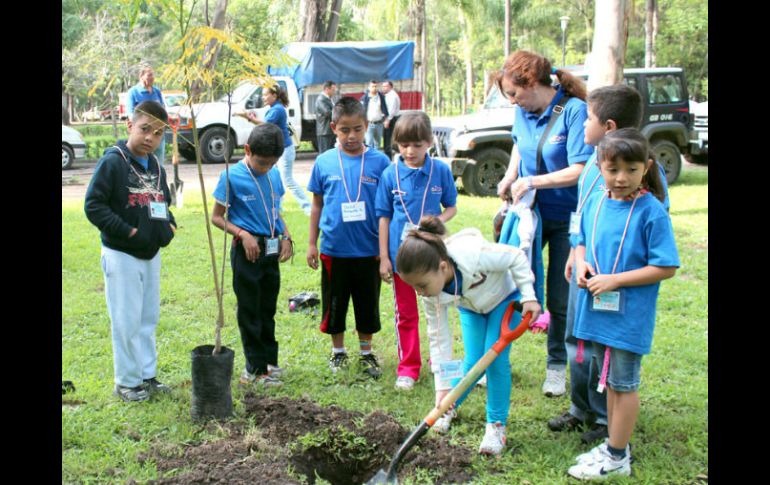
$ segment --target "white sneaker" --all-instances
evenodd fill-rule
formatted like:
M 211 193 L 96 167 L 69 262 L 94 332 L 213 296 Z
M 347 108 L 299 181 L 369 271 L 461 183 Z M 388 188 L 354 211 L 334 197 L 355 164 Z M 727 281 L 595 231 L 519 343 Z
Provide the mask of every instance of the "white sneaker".
M 481 388 L 486 388 L 487 386 L 487 378 L 486 373 L 485 373 L 480 380 L 477 381 L 476 386 L 483 387 Z
M 452 408 L 439 418 L 436 421 L 432 427 L 434 431 L 440 434 L 444 434 L 448 432 L 451 424 L 452 419 L 457 416 L 456 409 Z
M 487 423 L 484 437 L 479 448 L 479 453 L 487 455 L 499 455 L 502 451 L 506 443 L 505 426 L 498 422 L 499 423 Z
M 601 453 L 608 452 L 608 439 L 605 439 L 601 444 L 593 448 L 589 451 L 578 456 L 575 460 L 578 463 L 583 463 L 588 461 L 592 461 L 597 460 Z M 627 444 L 626 449 L 626 454 L 630 459 L 631 455 L 630 444 Z
M 283 377 L 285 373 L 284 369 L 277 366 L 274 366 L 270 364 L 269 363 L 267 367 L 268 369 L 268 374 L 272 377 L 279 379 Z
M 597 447 L 599 450 L 594 456 L 583 461 L 569 468 L 568 474 L 576 478 L 586 480 L 602 480 L 611 475 L 618 475 L 629 476 L 631 472 L 630 461 L 630 456 L 627 451 L 625 458 L 617 459 L 613 458 L 604 444 L 604 449 L 601 444 Z
M 399 390 L 406 391 L 412 390 L 415 384 L 415 380 L 408 376 L 398 376 L 395 385 L 395 389 Z
M 542 389 L 543 394 L 549 397 L 554 397 L 564 395 L 566 391 L 566 369 L 558 370 L 546 369 L 546 378 L 543 384 Z

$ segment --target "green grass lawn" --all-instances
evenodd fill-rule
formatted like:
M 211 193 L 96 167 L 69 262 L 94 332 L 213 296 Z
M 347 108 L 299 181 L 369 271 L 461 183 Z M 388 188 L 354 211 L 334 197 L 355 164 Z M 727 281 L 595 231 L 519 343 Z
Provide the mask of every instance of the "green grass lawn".
M 191 349 L 200 345 L 213 343 L 217 309 L 200 193 L 185 192 L 185 208 L 173 210 L 180 228 L 172 244 L 162 251 L 161 318 L 157 331 L 160 379 L 175 388 L 173 395 L 130 406 L 112 396 L 113 377 L 110 325 L 104 300 L 98 232 L 84 217 L 82 201 L 62 201 L 62 379 L 74 381 L 77 391 L 62 398 L 84 401 L 80 406 L 62 406 L 62 483 L 125 483 L 130 476 L 140 482 L 158 477 L 153 461 L 138 464 L 137 455 L 153 447 L 196 443 L 217 438 L 217 432 L 190 421 Z M 642 367 L 641 410 L 633 440 L 635 461 L 631 479 L 619 478 L 612 483 L 676 484 L 698 483 L 697 476 L 708 475 L 708 200 L 708 169 L 703 167 L 687 167 L 670 191 L 672 217 L 682 266 L 674 278 L 662 283 L 652 353 L 644 358 Z M 293 199 L 289 199 L 285 216 L 297 243 L 295 260 L 281 265 L 282 275 L 276 329 L 280 347 L 279 364 L 289 371 L 283 388 L 267 391 L 274 396 L 307 397 L 322 405 L 335 404 L 365 413 L 382 408 L 411 430 L 433 406 L 433 383 L 426 364 L 412 394 L 399 393 L 393 389 L 397 364 L 391 287 L 383 285 L 380 306 L 384 330 L 375 335 L 374 348 L 385 370 L 381 380 L 364 384 L 329 376 L 327 362 L 331 339 L 319 332 L 317 319 L 301 313 L 288 313 L 288 297 L 303 290 L 320 291 L 320 275 L 305 264 L 308 221 Z M 552 433 L 545 422 L 568 408 L 568 397 L 549 399 L 540 394 L 546 358 L 546 336 L 528 333 L 512 344 L 513 391 L 507 433 L 509 446 L 517 450 L 498 459 L 482 458 L 475 453 L 483 433 L 485 393 L 476 391 L 462 407 L 462 420 L 449 432 L 453 443 L 466 446 L 473 455 L 478 484 L 547 484 L 576 483 L 565 474 L 576 455 L 587 450 L 576 433 Z M 457 216 L 449 223 L 449 231 L 476 226 L 491 240 L 491 220 L 500 203 L 497 199 L 459 196 Z M 235 318 L 235 300 L 228 261 L 225 279 L 225 325 L 222 343 L 236 351 L 234 380 L 245 366 Z M 223 247 L 222 232 L 213 228 L 218 266 L 221 272 Z M 452 312 L 456 353 L 462 350 L 456 311 Z M 241 390 L 233 384 L 235 414 L 242 413 Z M 355 334 L 347 334 L 348 349 L 355 347 Z M 354 328 L 351 311 L 349 328 Z

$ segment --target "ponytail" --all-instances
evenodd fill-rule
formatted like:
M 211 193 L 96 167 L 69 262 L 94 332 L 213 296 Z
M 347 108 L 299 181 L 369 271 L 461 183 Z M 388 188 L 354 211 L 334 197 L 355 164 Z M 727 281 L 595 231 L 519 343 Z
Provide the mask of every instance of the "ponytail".
M 649 168 L 642 179 L 642 185 L 662 203 L 665 201 L 665 192 L 659 168 L 659 163 L 654 159 L 654 155 L 651 151 L 648 156 L 648 160 L 652 162 Z
M 554 69 L 554 73 L 559 81 L 559 83 L 567 94 L 585 101 L 587 94 L 585 83 L 580 79 L 567 72 L 560 69 Z
M 399 272 L 405 274 L 422 274 L 439 270 L 440 261 L 449 261 L 447 249 L 442 238 L 447 232 L 441 220 L 436 216 L 424 216 L 420 220 L 418 229 L 411 230 L 400 246 L 396 258 L 396 266 Z

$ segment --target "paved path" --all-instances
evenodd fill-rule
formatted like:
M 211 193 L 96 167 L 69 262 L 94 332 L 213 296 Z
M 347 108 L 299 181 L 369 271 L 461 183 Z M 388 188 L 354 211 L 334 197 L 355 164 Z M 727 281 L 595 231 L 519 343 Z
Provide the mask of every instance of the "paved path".
M 72 169 L 62 171 L 62 200 L 84 199 L 86 190 L 94 171 L 97 160 L 86 160 L 84 161 L 76 161 Z M 303 187 L 307 187 L 313 165 L 317 152 L 299 152 L 294 163 L 294 179 Z M 200 185 L 197 164 L 183 159 L 179 166 L 179 177 L 184 183 L 184 190 L 200 191 Z M 210 194 L 214 190 L 220 174 L 225 168 L 225 163 L 218 164 L 202 164 L 203 175 L 206 192 Z M 173 166 L 168 160 L 165 165 L 169 181 L 173 180 Z M 236 163 L 242 159 L 242 153 L 236 152 L 230 163 Z

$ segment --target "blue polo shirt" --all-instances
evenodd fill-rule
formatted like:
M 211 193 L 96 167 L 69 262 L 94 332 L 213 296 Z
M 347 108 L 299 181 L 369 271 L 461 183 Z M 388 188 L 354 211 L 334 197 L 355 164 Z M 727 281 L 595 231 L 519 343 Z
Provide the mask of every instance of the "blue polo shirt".
M 152 88 L 152 93 L 148 92 L 141 82 L 130 88 L 127 95 L 127 104 L 126 108 L 128 117 L 131 117 L 136 106 L 142 102 L 150 100 L 158 102 L 165 107 L 165 104 L 160 89 L 154 86 Z
M 415 169 L 407 166 L 399 154 L 397 164 L 391 164 L 384 170 L 376 198 L 376 214 L 378 218 L 385 217 L 390 219 L 388 244 L 389 254 L 394 273 L 396 269 L 395 259 L 401 243 L 401 235 L 404 227 L 408 221 L 404 208 L 405 205 L 413 224 L 418 224 L 424 195 L 425 203 L 423 215 L 440 215 L 443 208 L 456 206 L 457 191 L 449 165 L 426 154 L 426 160 L 422 167 Z M 396 167 L 398 167 L 399 183 L 396 182 Z M 399 184 L 401 192 L 399 197 L 398 188 Z
M 562 113 L 550 131 L 542 151 L 543 160 L 539 175 L 559 171 L 575 163 L 584 163 L 594 151 L 593 147 L 584 143 L 584 129 L 583 124 L 587 117 L 586 103 L 578 98 L 572 97 L 566 104 Z M 512 137 L 521 157 L 519 165 L 519 176 L 537 175 L 537 148 L 541 137 L 550 119 L 553 108 L 565 93 L 560 85 L 551 103 L 541 115 L 525 111 L 519 105 L 515 106 L 515 119 L 512 130 Z M 568 221 L 571 212 L 575 210 L 577 199 L 577 186 L 555 189 L 538 189 L 537 203 L 543 220 Z
M 656 303 L 660 282 L 652 284 L 620 288 L 620 311 L 597 311 L 593 309 L 592 298 L 586 289 L 579 289 L 574 326 L 575 337 L 642 355 L 650 352 L 655 323 Z M 660 202 L 650 192 L 638 198 L 631 217 L 615 274 L 650 266 L 679 267 L 680 263 L 670 218 Z M 593 193 L 584 207 L 578 243 L 586 247 L 586 260 L 596 270 L 593 246 L 594 223 L 598 208 L 599 212 L 595 235 L 595 253 L 602 274 L 608 274 L 612 271 L 631 206 L 633 202 L 604 199 L 599 209 L 599 204 L 603 197 L 602 193 Z
M 605 191 L 606 187 L 598 165 L 596 161 L 597 157 L 597 152 L 594 153 L 584 167 L 579 178 L 577 186 L 578 190 L 578 202 L 576 210 L 578 209 L 582 210 L 587 200 L 592 193 Z M 668 212 L 670 208 L 670 202 L 668 192 L 668 186 L 666 178 L 665 170 L 660 163 L 656 161 L 656 165 L 659 171 L 665 195 L 663 203 L 664 209 Z M 571 233 L 570 238 L 571 247 L 577 247 L 577 235 Z
M 321 231 L 321 253 L 335 257 L 353 258 L 360 257 L 370 257 L 379 255 L 378 224 L 375 209 L 375 202 L 377 190 L 383 172 L 390 163 L 387 157 L 377 150 L 369 149 L 364 152 L 364 170 L 361 176 L 361 155 L 349 156 L 336 147 L 318 156 L 315 161 L 307 188 L 311 193 L 323 196 L 323 209 L 321 213 L 319 224 Z M 360 180 L 361 190 L 359 201 L 365 202 L 366 221 L 343 222 L 341 207 L 341 203 L 356 202 Z M 349 199 L 343 184 L 343 175 L 351 199 Z M 343 172 L 340 166 L 339 156 L 341 156 Z
M 285 107 L 278 101 L 276 101 L 265 114 L 264 121 L 270 123 L 277 125 L 282 130 L 284 138 L 284 148 L 292 145 L 292 140 L 288 128 L 287 113 Z
M 213 195 L 216 201 L 222 205 L 229 203 L 228 221 L 253 234 L 267 236 L 271 236 L 269 215 L 275 206 L 275 231 L 272 236 L 281 235 L 284 231 L 284 227 L 278 215 L 281 210 L 280 201 L 285 192 L 278 169 L 274 167 L 265 174 L 257 175 L 243 160 L 229 168 L 229 175 L 230 185 L 229 194 L 226 195 L 226 172 L 222 171 Z M 271 183 L 273 192 L 271 202 Z M 259 189 L 254 180 L 259 184 Z

